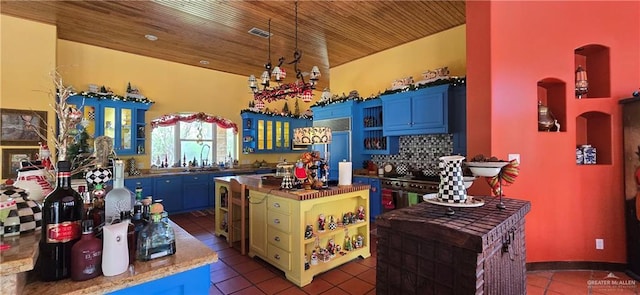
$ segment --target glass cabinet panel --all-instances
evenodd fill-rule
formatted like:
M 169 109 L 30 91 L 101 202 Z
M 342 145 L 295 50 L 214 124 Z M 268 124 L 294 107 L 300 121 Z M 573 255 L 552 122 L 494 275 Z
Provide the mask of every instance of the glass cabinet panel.
M 291 139 L 290 136 L 290 126 L 289 122 L 284 122 L 283 133 L 284 148 L 289 148 L 290 146 Z
M 282 122 L 280 121 L 276 121 L 275 124 L 275 130 L 276 134 L 275 145 L 277 149 L 282 148 Z
M 104 122 L 103 120 L 104 126 L 103 124 L 104 135 L 112 138 L 115 139 L 115 129 L 116 115 L 115 108 L 111 107 L 105 107 L 104 110 Z
M 266 149 L 271 150 L 273 149 L 273 121 L 267 121 L 266 124 Z
M 122 108 L 120 111 L 121 126 L 120 141 L 122 149 L 128 150 L 132 148 L 132 109 Z
M 264 150 L 265 148 L 265 127 L 264 120 L 258 120 L 257 123 L 258 121 L 257 127 L 258 125 L 257 140 L 258 145 L 257 149 L 260 150 Z

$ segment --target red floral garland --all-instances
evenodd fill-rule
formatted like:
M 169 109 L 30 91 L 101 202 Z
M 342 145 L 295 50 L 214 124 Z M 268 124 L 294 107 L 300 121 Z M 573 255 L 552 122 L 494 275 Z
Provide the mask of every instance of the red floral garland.
M 214 123 L 218 126 L 226 129 L 233 128 L 234 135 L 238 133 L 238 128 L 236 124 L 230 120 L 217 116 L 213 116 L 200 112 L 201 113 L 189 114 L 174 114 L 164 115 L 157 119 L 151 121 L 151 128 L 171 126 L 177 124 L 177 122 L 188 122 L 190 123 L 197 120 L 209 123 Z
M 302 95 L 306 89 L 312 89 L 310 83 L 303 83 L 298 81 L 293 83 L 285 84 L 280 85 L 271 89 L 263 90 L 258 92 L 254 94 L 254 100 L 259 100 L 265 102 L 271 102 L 275 101 L 289 97 L 294 98 Z

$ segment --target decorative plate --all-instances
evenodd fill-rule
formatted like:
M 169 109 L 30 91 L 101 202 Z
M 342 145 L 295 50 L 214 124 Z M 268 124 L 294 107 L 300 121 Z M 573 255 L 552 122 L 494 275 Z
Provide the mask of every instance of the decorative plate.
M 426 202 L 433 204 L 450 207 L 479 207 L 485 204 L 484 200 L 476 197 L 471 196 L 467 196 L 465 203 L 451 203 L 439 200 L 437 197 L 437 193 L 424 194 L 422 199 Z
M 385 163 L 383 167 L 384 168 L 384 172 L 387 173 L 392 173 L 394 170 L 394 166 L 390 163 Z
M 499 161 L 491 162 L 487 161 L 489 162 L 467 162 L 466 165 L 470 167 L 478 167 L 497 168 L 501 168 L 507 165 L 510 162 Z

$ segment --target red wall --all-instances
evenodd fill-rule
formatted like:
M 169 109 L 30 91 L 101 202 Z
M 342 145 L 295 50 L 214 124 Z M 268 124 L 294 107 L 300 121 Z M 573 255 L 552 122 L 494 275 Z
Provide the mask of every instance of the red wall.
M 468 155 L 483 153 L 506 159 L 509 153 L 519 153 L 521 157 L 521 172 L 515 183 L 504 190 L 508 197 L 530 200 L 533 208 L 526 218 L 527 262 L 556 261 L 595 261 L 626 263 L 624 211 L 621 109 L 617 100 L 631 96 L 631 92 L 640 86 L 640 1 L 611 2 L 573 1 L 562 2 L 540 1 L 467 1 Z M 574 94 L 574 49 L 591 44 L 600 44 L 610 48 L 610 74 L 611 97 L 576 100 Z M 575 150 L 578 134 L 576 118 L 585 111 L 600 111 L 611 115 L 611 165 L 575 165 Z M 537 132 L 538 81 L 546 78 L 555 78 L 566 82 L 566 132 Z M 604 238 L 604 250 L 595 250 L 595 238 Z

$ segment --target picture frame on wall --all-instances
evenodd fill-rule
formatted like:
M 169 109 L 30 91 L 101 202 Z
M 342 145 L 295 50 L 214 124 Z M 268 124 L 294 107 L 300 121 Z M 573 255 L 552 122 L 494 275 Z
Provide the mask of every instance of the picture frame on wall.
M 11 109 L 0 108 L 0 145 L 4 145 L 37 146 L 42 140 L 35 131 L 36 127 L 46 138 L 47 134 L 47 111 L 42 111 Z
M 2 164 L 1 179 L 17 179 L 17 171 L 20 167 L 20 163 L 24 161 L 35 161 L 37 156 L 39 152 L 39 148 L 2 148 Z

